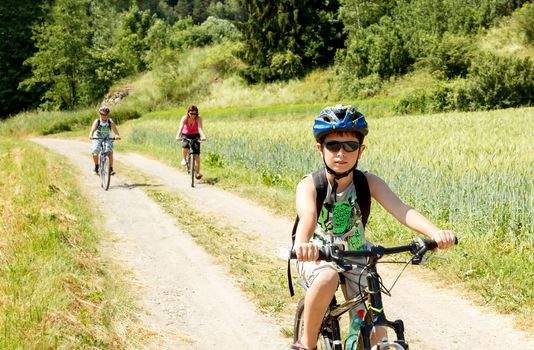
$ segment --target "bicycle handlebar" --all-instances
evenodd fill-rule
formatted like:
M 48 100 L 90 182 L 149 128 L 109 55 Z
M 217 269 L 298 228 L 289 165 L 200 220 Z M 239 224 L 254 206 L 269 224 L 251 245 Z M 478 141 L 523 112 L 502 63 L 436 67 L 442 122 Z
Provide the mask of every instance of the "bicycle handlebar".
M 369 257 L 373 257 L 378 259 L 385 255 L 389 255 L 404 252 L 411 252 L 414 257 L 411 263 L 416 264 L 420 263 L 423 256 L 427 251 L 437 248 L 437 242 L 430 239 L 417 238 L 411 243 L 407 245 L 397 246 L 388 248 L 381 246 L 373 246 L 369 249 L 365 250 L 351 251 L 352 250 L 345 251 L 334 245 L 326 246 L 319 249 L 319 260 L 330 262 L 345 263 L 345 258 Z M 297 258 L 295 250 L 290 250 L 290 259 L 295 259 Z M 455 237 L 455 245 L 459 242 Z
M 94 140 L 120 140 L 120 136 L 119 138 L 115 137 L 108 137 L 100 138 L 96 137 L 92 137 L 89 139 Z

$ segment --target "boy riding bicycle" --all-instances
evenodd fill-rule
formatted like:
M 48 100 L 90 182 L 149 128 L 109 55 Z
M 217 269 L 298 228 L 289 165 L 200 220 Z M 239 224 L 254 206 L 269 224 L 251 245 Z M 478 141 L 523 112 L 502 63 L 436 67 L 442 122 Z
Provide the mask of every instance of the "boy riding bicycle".
M 185 165 L 189 147 L 194 157 L 195 164 L 194 168 L 196 172 L 195 177 L 197 179 L 203 178 L 200 172 L 200 143 L 197 141 L 206 141 L 206 138 L 203 129 L 202 117 L 199 115 L 197 106 L 191 105 L 188 109 L 187 114 L 182 117 L 180 123 L 176 137 L 176 141 L 182 141 L 182 159 L 181 164 Z
M 108 117 L 110 111 L 108 107 L 104 106 L 98 109 L 99 114 L 99 118 L 94 120 L 88 138 L 92 140 L 91 152 L 94 163 L 94 173 L 98 175 L 99 167 L 98 160 L 98 155 L 101 150 L 102 144 L 100 139 L 104 139 L 104 152 L 108 152 L 111 169 L 110 170 L 110 175 L 114 175 L 115 173 L 113 169 L 113 144 L 111 138 L 111 132 L 113 131 L 116 140 L 121 138 L 115 123 Z
M 363 144 L 364 138 L 368 133 L 368 126 L 364 116 L 352 106 L 338 106 L 324 108 L 314 122 L 313 131 L 316 141 L 316 148 L 321 155 L 325 166 L 321 171 L 329 183 L 326 194 L 319 213 L 316 201 L 318 192 L 312 174 L 305 176 L 298 185 L 296 191 L 296 205 L 299 220 L 295 236 L 294 247 L 297 257 L 297 270 L 310 286 L 305 295 L 303 337 L 289 348 L 295 350 L 315 349 L 321 321 L 340 283 L 340 270 L 334 263 L 319 261 L 319 247 L 329 244 L 341 246 L 345 249 L 355 250 L 362 249 L 370 244 L 365 238 L 365 226 L 371 205 L 360 208 L 358 198 L 367 195 L 373 198 L 403 225 L 435 240 L 439 249 L 446 249 L 455 243 L 455 236 L 451 231 L 441 230 L 419 212 L 401 201 L 381 178 L 368 172 L 363 173 L 356 169 L 358 161 L 365 148 Z M 345 298 L 351 298 L 359 289 L 359 282 L 365 283 L 365 278 L 360 278 L 361 268 L 342 273 L 343 280 L 342 289 Z M 374 345 L 385 336 L 386 330 L 381 327 L 374 330 L 372 341 Z

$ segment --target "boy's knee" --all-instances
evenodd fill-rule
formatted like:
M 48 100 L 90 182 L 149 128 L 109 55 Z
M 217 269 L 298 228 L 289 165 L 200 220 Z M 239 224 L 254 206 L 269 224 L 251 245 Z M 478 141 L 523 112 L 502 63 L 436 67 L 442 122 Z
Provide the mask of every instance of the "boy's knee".
M 313 283 L 322 288 L 326 287 L 333 288 L 337 289 L 338 283 L 339 285 L 339 276 L 337 272 L 332 270 L 333 271 L 324 271 L 320 274 L 317 277 Z

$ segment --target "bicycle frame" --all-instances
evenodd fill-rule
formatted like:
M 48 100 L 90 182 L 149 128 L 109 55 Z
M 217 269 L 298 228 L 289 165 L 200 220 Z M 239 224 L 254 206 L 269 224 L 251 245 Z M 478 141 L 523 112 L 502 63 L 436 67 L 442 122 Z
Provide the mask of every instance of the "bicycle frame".
M 410 245 L 388 248 L 376 246 L 366 251 L 340 251 L 334 247 L 329 247 L 325 250 L 320 251 L 319 260 L 338 262 L 346 271 L 351 270 L 353 266 L 350 262 L 350 258 L 364 257 L 368 258 L 365 270 L 366 271 L 367 287 L 363 293 L 357 293 L 345 302 L 338 304 L 335 295 L 332 300 L 323 319 L 319 333 L 325 345 L 327 350 L 342 350 L 344 346 L 340 333 L 339 320 L 342 315 L 364 302 L 367 310 L 367 314 L 360 326 L 360 343 L 358 349 L 370 350 L 385 349 L 408 350 L 409 348 L 404 336 L 404 325 L 402 320 L 391 321 L 386 318 L 382 298 L 382 289 L 379 275 L 376 269 L 377 262 L 385 255 L 411 251 L 413 257 L 406 263 L 416 265 L 420 263 L 424 254 L 428 251 L 437 247 L 436 241 L 417 239 Z M 375 326 L 382 326 L 393 329 L 397 338 L 393 342 L 386 339 L 371 348 L 371 332 Z M 298 340 L 301 324 L 302 311 L 300 302 L 295 319 L 294 340 Z M 300 279 L 297 283 L 307 290 L 307 284 Z M 290 257 L 292 259 L 296 258 L 296 253 L 292 251 Z M 357 350 L 353 348 L 344 350 Z
M 376 265 L 370 265 L 367 270 L 367 277 L 368 287 L 363 295 L 357 294 L 351 298 L 342 303 L 338 304 L 335 296 L 334 296 L 322 322 L 320 333 L 325 343 L 332 343 L 332 350 L 343 350 L 343 345 L 339 323 L 339 319 L 345 314 L 362 303 L 366 303 L 367 314 L 373 315 L 364 319 L 360 329 L 362 344 L 364 350 L 371 350 L 371 344 L 370 340 L 372 331 L 375 326 L 384 326 L 394 330 L 397 340 L 394 342 L 399 345 L 401 349 L 409 349 L 404 337 L 404 325 L 402 320 L 389 321 L 385 316 L 379 279 L 379 276 L 376 270 Z M 388 346 L 394 346 L 389 341 Z
M 109 139 L 112 143 L 115 138 L 107 137 L 103 138 L 92 138 L 96 140 L 99 140 L 100 144 L 99 161 L 99 169 L 101 182 L 101 186 L 104 190 L 108 190 L 110 185 L 110 181 L 111 173 L 110 175 L 109 152 L 105 152 L 105 141 Z M 108 164 L 108 166 L 105 165 Z M 106 161 L 107 158 L 107 163 Z
M 191 178 L 191 187 L 194 187 L 195 177 L 195 164 L 194 159 L 195 154 L 192 153 L 193 145 L 193 144 L 198 143 L 200 143 L 200 140 L 196 138 L 194 139 L 190 139 L 184 138 L 184 140 L 186 140 L 189 145 L 187 154 L 186 159 L 186 166 L 188 174 L 190 174 Z

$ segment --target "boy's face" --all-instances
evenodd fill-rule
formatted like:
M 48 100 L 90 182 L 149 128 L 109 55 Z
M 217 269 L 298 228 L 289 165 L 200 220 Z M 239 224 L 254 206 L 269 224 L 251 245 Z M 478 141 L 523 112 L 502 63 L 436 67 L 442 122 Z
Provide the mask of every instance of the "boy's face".
M 324 160 L 329 167 L 337 173 L 343 173 L 351 169 L 359 158 L 365 147 L 364 145 L 360 145 L 358 138 L 352 133 L 342 132 L 344 133 L 331 133 L 326 136 L 322 144 L 317 142 L 316 147 L 320 153 L 324 154 Z

